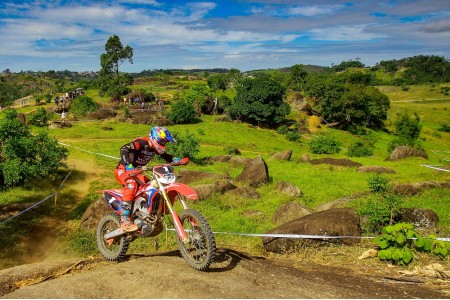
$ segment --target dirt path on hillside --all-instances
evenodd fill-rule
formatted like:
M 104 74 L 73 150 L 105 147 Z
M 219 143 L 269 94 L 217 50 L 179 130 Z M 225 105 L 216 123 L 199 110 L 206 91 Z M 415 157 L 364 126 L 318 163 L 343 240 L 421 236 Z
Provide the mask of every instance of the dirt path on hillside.
M 307 263 L 294 263 L 286 259 L 269 259 L 247 255 L 230 249 L 219 249 L 218 257 L 209 272 L 200 272 L 189 267 L 179 255 L 178 251 L 160 253 L 152 255 L 140 255 L 128 256 L 125 261 L 118 263 L 92 259 L 73 263 L 72 267 L 67 268 L 67 264 L 61 268 L 66 275 L 56 276 L 58 272 L 53 263 L 53 271 L 45 273 L 46 267 L 42 264 L 26 265 L 0 271 L 0 294 L 1 298 L 124 298 L 195 298 L 199 299 L 212 298 L 343 298 L 446 298 L 446 295 L 428 288 L 425 284 L 409 284 L 388 280 L 384 277 L 357 274 L 353 270 Z M 39 284 L 26 285 L 41 280 Z
M 62 258 L 60 254 L 54 251 L 49 251 L 49 249 L 54 249 L 59 239 L 66 230 L 67 222 L 67 217 L 73 206 L 61 207 L 61 212 L 56 216 L 44 216 L 35 224 L 29 234 L 23 237 L 20 244 L 27 249 L 23 252 L 27 253 L 21 257 L 17 258 L 17 261 L 26 264 L 48 260 L 52 260 Z M 95 176 L 90 170 L 95 170 L 94 159 L 85 159 L 76 161 L 68 160 L 67 163 L 71 169 L 81 171 L 83 175 L 80 179 L 72 180 L 68 176 L 68 182 L 62 186 L 62 190 L 70 191 L 70 195 L 74 197 L 76 202 L 81 201 L 87 194 L 89 189 L 89 185 Z M 58 197 L 55 205 L 61 205 L 61 196 Z

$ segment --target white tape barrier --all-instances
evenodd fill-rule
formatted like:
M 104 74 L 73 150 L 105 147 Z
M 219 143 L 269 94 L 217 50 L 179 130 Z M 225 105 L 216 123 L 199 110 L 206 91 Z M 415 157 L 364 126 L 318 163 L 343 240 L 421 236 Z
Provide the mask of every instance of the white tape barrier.
M 438 171 L 450 172 L 450 170 L 441 168 L 437 168 L 441 166 L 426 165 L 420 165 L 422 166 L 433 169 L 440 170 Z
M 244 233 L 222 232 L 212 232 L 215 234 L 235 235 L 239 236 L 262 237 L 282 238 L 303 239 L 347 239 L 351 238 L 356 239 L 373 239 L 376 237 L 354 236 L 331 236 L 313 235 L 291 234 L 258 234 Z M 450 242 L 450 238 L 436 238 L 436 240 L 444 241 L 446 242 Z M 176 229 L 172 228 L 166 230 L 170 231 L 176 231 L 174 230 Z M 414 239 L 416 238 L 412 238 L 410 239 Z
M 120 158 L 104 154 L 90 151 L 74 146 L 70 145 L 60 142 L 58 142 L 58 143 L 68 147 L 71 147 L 79 150 L 85 152 L 98 155 L 103 156 L 110 158 L 117 159 L 115 160 L 120 160 Z
M 56 192 L 48 196 L 42 200 L 34 204 L 28 208 L 7 219 L 2 222 L 0 222 L 0 226 L 1 225 L 11 220 L 28 211 L 42 203 L 53 196 L 57 195 L 57 194 L 60 190 L 67 179 L 71 174 L 73 170 L 71 170 L 67 176 L 65 178 L 59 187 Z

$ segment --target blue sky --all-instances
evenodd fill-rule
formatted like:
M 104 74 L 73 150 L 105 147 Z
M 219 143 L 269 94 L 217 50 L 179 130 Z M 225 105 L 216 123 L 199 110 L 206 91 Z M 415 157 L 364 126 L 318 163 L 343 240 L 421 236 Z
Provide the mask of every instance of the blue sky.
M 352 59 L 358 59 L 366 65 L 372 65 L 382 60 L 397 59 L 423 54 L 443 56 L 450 60 L 450 0 L 388 0 L 384 1 L 290 0 L 189 1 L 131 0 L 90 1 L 80 0 L 38 0 L 32 1 L 0 0 L 0 71 L 8 69 L 15 73 L 22 70 L 43 71 L 52 70 L 95 71 L 100 70 L 100 55 L 105 52 L 104 46 L 110 35 L 118 35 L 124 46 L 129 45 L 134 48 L 133 64 L 126 62 L 119 68 L 123 72 L 138 72 L 149 69 L 236 68 L 242 71 L 293 66 L 295 64 L 310 64 L 328 66 Z

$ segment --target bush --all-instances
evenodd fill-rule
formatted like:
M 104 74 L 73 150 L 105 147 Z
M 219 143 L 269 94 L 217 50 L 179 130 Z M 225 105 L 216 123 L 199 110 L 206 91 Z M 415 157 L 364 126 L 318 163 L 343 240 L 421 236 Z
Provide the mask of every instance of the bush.
M 27 119 L 29 124 L 31 125 L 40 126 L 40 127 L 49 125 L 48 124 L 48 122 L 51 116 L 51 113 L 47 112 L 43 107 L 40 107 L 37 111 L 30 114 Z
M 276 131 L 279 134 L 284 135 L 288 133 L 289 131 L 288 127 L 284 125 L 283 125 L 279 127 L 278 127 Z
M 96 110 L 100 107 L 99 104 L 92 100 L 90 97 L 86 96 L 80 96 L 75 99 L 72 102 L 70 110 L 73 114 L 78 115 L 84 115 L 88 112 L 91 112 Z
M 444 124 L 442 125 L 441 126 L 441 127 L 437 129 L 438 131 L 445 132 L 450 132 L 450 125 Z
M 192 134 L 186 129 L 185 135 L 182 135 L 177 132 L 172 132 L 172 134 L 177 141 L 177 144 L 172 143 L 168 143 L 167 148 L 167 152 L 176 157 L 182 157 L 180 158 L 187 157 L 193 159 L 199 153 L 200 149 L 200 145 L 199 140 L 196 136 Z
M 286 135 L 286 139 L 290 141 L 299 141 L 301 137 L 301 135 L 297 132 L 293 131 L 289 131 Z
M 171 112 L 168 117 L 171 121 L 177 124 L 185 124 L 193 122 L 195 119 L 195 114 L 196 116 L 195 110 L 192 104 L 188 103 L 187 101 L 179 100 L 172 105 L 172 109 Z
M 374 233 L 380 232 L 383 227 L 387 225 L 392 225 L 394 217 L 398 212 L 404 200 L 399 196 L 388 192 L 388 181 L 387 177 L 376 174 L 368 178 L 368 185 L 372 193 L 376 194 L 371 198 L 358 209 L 358 214 L 362 216 L 367 216 L 367 224 L 364 229 L 369 232 Z
M 378 253 L 378 257 L 383 260 L 391 261 L 392 263 L 402 265 L 407 265 L 413 260 L 414 256 L 413 249 L 425 252 L 430 252 L 444 259 L 448 254 L 450 250 L 450 243 L 446 243 L 440 240 L 436 240 L 435 236 L 431 235 L 425 238 L 420 236 L 414 229 L 414 225 L 407 223 L 399 223 L 391 226 L 387 226 L 382 229 L 382 235 L 375 238 L 374 242 L 380 249 Z
M 372 156 L 373 154 L 373 149 L 367 145 L 366 145 L 361 141 L 358 141 L 354 142 L 349 146 L 347 154 L 351 157 L 361 157 Z
M 310 150 L 315 154 L 335 154 L 340 152 L 341 151 L 340 144 L 334 137 L 328 136 L 319 136 L 311 141 L 309 144 Z

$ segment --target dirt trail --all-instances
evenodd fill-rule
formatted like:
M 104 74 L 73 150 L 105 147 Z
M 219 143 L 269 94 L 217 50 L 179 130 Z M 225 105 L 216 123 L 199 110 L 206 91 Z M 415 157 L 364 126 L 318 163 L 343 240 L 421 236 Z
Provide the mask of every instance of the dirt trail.
M 348 269 L 338 268 L 308 263 L 294 266 L 292 261 L 251 256 L 229 249 L 220 249 L 218 258 L 209 272 L 200 272 L 189 267 L 179 255 L 177 251 L 160 253 L 152 255 L 140 255 L 128 256 L 126 261 L 117 263 L 91 259 L 77 264 L 64 275 L 53 279 L 48 274 L 44 276 L 50 279 L 37 284 L 25 286 L 39 278 L 38 269 L 44 275 L 45 265 L 39 264 L 26 265 L 0 271 L 0 298 L 157 298 L 190 298 L 194 299 L 217 298 L 334 298 L 447 298 L 444 294 L 432 290 L 423 285 L 411 285 L 387 282 L 381 277 L 359 275 Z M 23 286 L 15 290 L 7 290 L 7 286 Z M 53 270 L 54 275 L 58 272 Z

